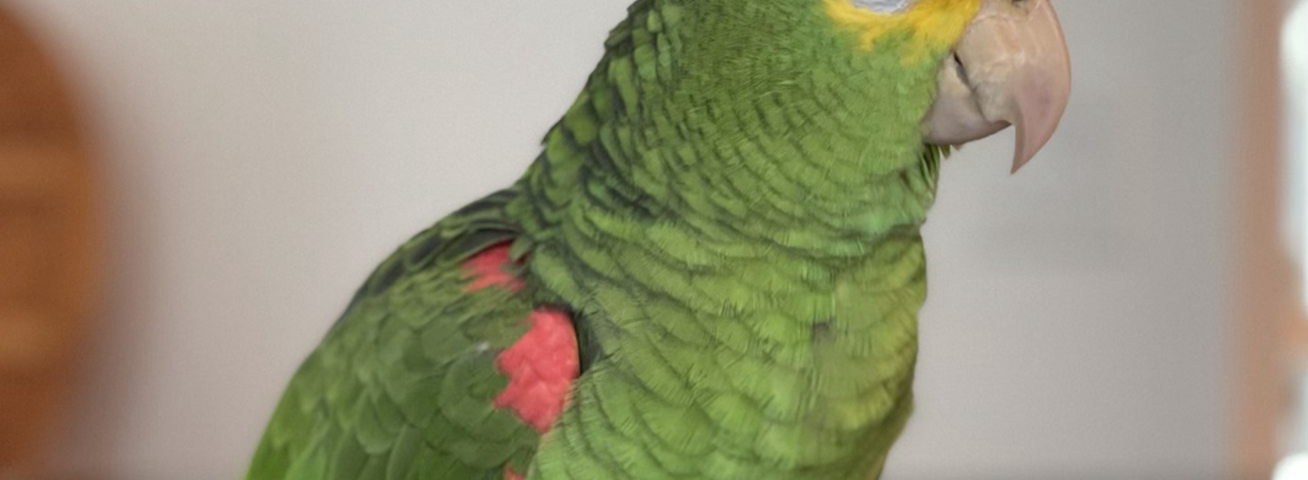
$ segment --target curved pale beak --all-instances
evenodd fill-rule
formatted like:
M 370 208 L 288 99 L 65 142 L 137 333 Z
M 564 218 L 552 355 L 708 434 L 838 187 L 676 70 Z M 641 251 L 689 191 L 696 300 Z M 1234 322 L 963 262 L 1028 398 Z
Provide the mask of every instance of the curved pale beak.
M 957 145 L 989 136 L 1011 125 L 1016 126 L 1016 143 L 1012 171 L 1016 171 L 1030 160 L 1051 138 L 1068 103 L 1071 85 L 1070 61 L 1063 33 L 1055 12 L 1049 0 L 984 0 L 980 10 L 939 73 L 937 96 L 923 123 L 925 141 L 935 144 Z

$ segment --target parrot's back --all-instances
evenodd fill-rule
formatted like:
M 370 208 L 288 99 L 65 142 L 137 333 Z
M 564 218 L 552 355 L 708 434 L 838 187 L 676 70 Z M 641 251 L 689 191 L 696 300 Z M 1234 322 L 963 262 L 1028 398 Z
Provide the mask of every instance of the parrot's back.
M 577 370 L 575 337 L 565 312 L 540 308 L 533 301 L 531 286 L 519 279 L 508 246 L 516 228 L 504 215 L 504 204 L 517 194 L 507 189 L 464 208 L 409 241 L 377 269 L 318 348 L 302 363 L 281 400 L 259 446 L 248 475 L 248 480 L 407 479 L 505 479 L 525 471 L 540 435 L 532 425 L 550 421 L 562 406 L 563 394 Z M 542 353 L 564 356 L 545 373 L 530 370 Z M 555 393 L 530 390 L 554 388 Z
M 917 136 L 918 127 L 887 118 L 868 120 L 825 110 L 798 84 L 747 95 L 756 85 L 719 76 L 683 77 L 676 52 L 689 42 L 680 26 L 692 20 L 681 0 L 639 0 L 606 41 L 606 52 L 581 95 L 546 138 L 543 152 L 516 185 L 456 212 L 405 244 L 375 271 L 350 306 L 292 380 L 259 446 L 247 480 L 520 479 L 639 479 L 842 480 L 876 478 L 911 409 L 912 364 L 916 357 L 916 311 L 925 296 L 924 264 L 918 228 L 933 198 L 942 148 L 866 142 L 843 131 L 865 130 Z M 851 152 L 889 158 L 841 165 L 826 158 Z M 716 57 L 690 57 L 684 61 L 719 63 Z M 877 68 L 902 69 L 897 59 Z M 851 204 L 846 191 L 864 190 Z M 761 104 L 736 101 L 757 96 Z
M 546 136 L 540 156 L 513 186 L 465 207 L 409 241 L 376 270 L 290 383 L 258 448 L 247 480 L 524 480 L 875 480 L 911 411 L 919 309 L 926 298 L 925 257 L 920 231 L 935 197 L 941 159 L 951 150 L 924 137 L 938 92 L 961 103 L 940 110 L 942 131 L 965 141 L 992 133 L 1001 123 L 977 120 L 975 95 L 997 94 L 970 85 L 1016 69 L 964 67 L 973 51 L 952 51 L 975 17 L 1000 23 L 982 54 L 1009 52 L 1011 18 L 1053 18 L 1045 0 L 637 0 L 605 42 L 605 53 L 578 98 Z M 993 102 L 1038 113 L 1030 124 L 1052 133 L 1049 112 L 1062 109 L 1046 95 L 1018 95 L 1020 101 Z M 1042 141 L 1040 133 L 1025 141 L 1014 165 L 1022 164 Z M 998 13 L 978 16 L 984 2 Z M 1034 58 L 1017 49 L 1011 58 Z

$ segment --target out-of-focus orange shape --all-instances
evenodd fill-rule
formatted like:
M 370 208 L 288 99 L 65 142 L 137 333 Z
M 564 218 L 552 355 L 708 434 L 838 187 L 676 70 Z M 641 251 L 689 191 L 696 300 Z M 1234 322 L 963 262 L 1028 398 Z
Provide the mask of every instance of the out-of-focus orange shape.
M 100 234 L 90 150 L 68 91 L 54 64 L 20 22 L 7 12 L 0 9 L 0 478 L 9 473 L 40 475 L 41 459 L 62 411 L 70 376 L 88 320 L 92 318 L 96 285 Z

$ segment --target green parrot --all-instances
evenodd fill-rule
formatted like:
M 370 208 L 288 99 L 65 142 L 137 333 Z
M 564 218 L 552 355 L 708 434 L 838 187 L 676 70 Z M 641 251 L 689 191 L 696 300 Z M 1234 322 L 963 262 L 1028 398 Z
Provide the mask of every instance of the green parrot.
M 1049 0 L 637 0 L 605 41 L 605 53 L 572 106 L 548 132 L 539 155 L 520 180 L 455 212 L 405 243 L 376 269 L 291 380 L 259 444 L 247 476 L 248 480 L 326 480 L 877 479 L 912 409 L 918 311 L 927 294 L 921 228 L 935 196 L 941 159 L 952 147 L 1016 126 L 1015 172 L 1051 138 L 1067 104 L 1071 73 L 1063 34 Z

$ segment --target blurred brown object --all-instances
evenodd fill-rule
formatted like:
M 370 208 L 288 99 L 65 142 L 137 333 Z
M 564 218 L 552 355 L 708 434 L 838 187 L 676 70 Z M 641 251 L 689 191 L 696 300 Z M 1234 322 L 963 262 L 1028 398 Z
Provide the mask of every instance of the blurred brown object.
M 99 235 L 91 158 L 69 92 L 49 57 L 17 19 L 0 8 L 0 478 L 7 473 L 35 473 L 61 408 L 84 327 L 90 318 L 97 275 Z
M 1303 343 L 1284 336 L 1300 329 L 1304 318 L 1299 275 L 1281 243 L 1283 167 L 1281 125 L 1283 119 L 1280 68 L 1280 27 L 1284 19 L 1285 1 L 1242 2 L 1240 40 L 1238 48 L 1240 116 L 1232 121 L 1238 128 L 1235 186 L 1239 199 L 1235 265 L 1238 284 L 1237 318 L 1233 330 L 1236 361 L 1234 365 L 1232 439 L 1235 457 L 1234 479 L 1261 480 L 1270 479 L 1281 454 L 1279 436 L 1294 402 L 1288 357 Z

